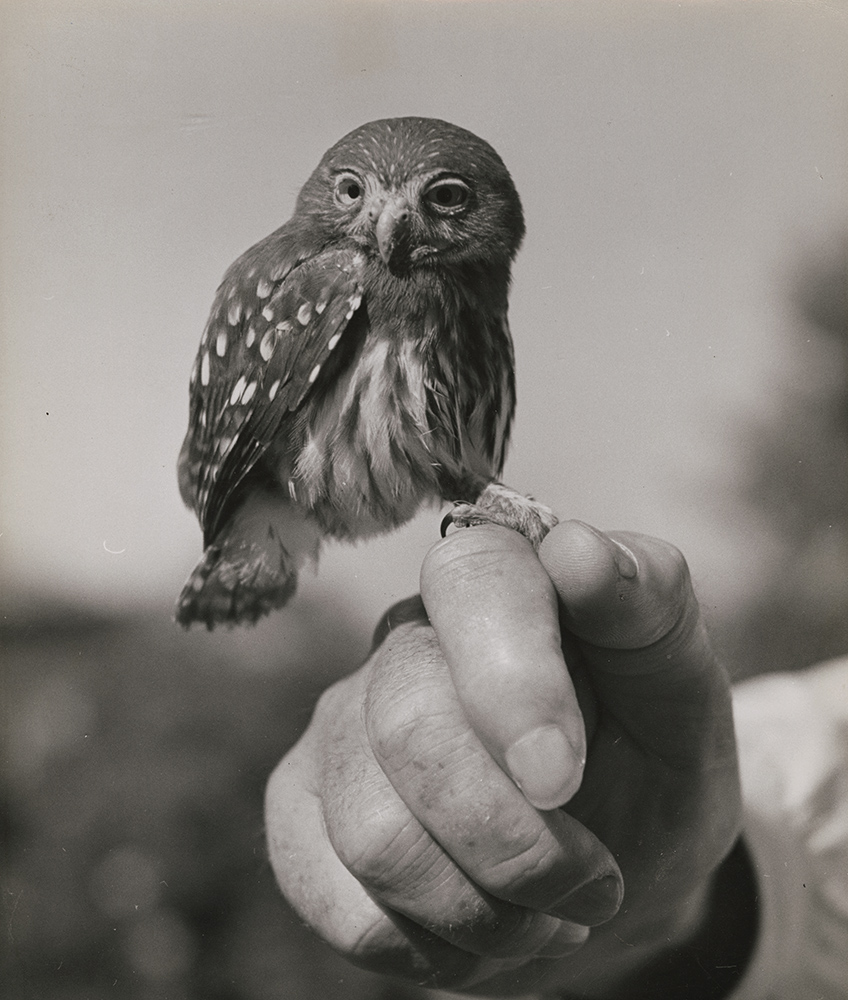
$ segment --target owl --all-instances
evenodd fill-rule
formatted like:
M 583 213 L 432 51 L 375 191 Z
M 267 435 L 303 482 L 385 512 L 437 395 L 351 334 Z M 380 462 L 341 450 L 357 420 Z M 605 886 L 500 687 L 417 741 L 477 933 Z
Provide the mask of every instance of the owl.
M 520 530 L 537 546 L 556 520 L 548 508 L 499 484 L 515 406 L 514 356 L 507 316 L 511 266 L 525 233 L 521 203 L 509 173 L 494 148 L 471 132 L 441 120 L 407 117 L 367 122 L 329 148 L 300 192 L 291 219 L 234 261 L 218 289 L 191 374 L 189 427 L 178 463 L 180 493 L 203 528 L 204 553 L 179 597 L 175 616 L 182 625 L 253 622 L 293 596 L 299 567 L 316 557 L 324 537 L 352 541 L 387 532 L 408 521 L 428 502 L 453 502 L 448 519 L 461 527 L 491 521 Z

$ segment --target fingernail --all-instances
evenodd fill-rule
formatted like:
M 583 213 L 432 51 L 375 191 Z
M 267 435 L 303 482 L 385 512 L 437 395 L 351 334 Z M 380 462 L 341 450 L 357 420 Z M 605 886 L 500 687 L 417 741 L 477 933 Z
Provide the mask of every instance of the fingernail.
M 575 523 L 579 524 L 605 545 L 612 555 L 619 575 L 625 579 L 632 579 L 637 576 L 639 568 L 635 555 L 629 548 L 588 523 L 575 519 Z
M 581 783 L 585 757 L 577 752 L 562 730 L 553 724 L 540 727 L 521 737 L 506 751 L 505 760 L 510 775 L 532 805 L 544 810 L 554 809 L 564 804 L 575 794 Z
M 589 928 L 580 924 L 565 920 L 562 925 L 536 954 L 537 957 L 548 958 L 558 958 L 572 953 L 581 947 L 589 937 Z
M 639 567 L 635 556 L 629 548 L 614 539 L 609 538 L 615 547 L 614 558 L 615 563 L 620 576 L 626 579 L 632 579 L 637 576 Z
M 552 910 L 553 915 L 592 926 L 610 919 L 619 909 L 623 896 L 623 883 L 619 876 L 611 874 L 593 880 L 579 887 L 559 902 Z

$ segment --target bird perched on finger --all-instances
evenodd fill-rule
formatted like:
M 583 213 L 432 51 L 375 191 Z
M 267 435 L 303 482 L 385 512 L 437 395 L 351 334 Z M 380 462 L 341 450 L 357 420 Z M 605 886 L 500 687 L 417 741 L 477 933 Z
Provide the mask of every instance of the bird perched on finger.
M 316 556 L 323 537 L 354 540 L 389 531 L 409 520 L 427 501 L 454 501 L 449 519 L 460 526 L 493 521 L 520 530 L 537 546 L 556 520 L 548 508 L 499 484 L 515 405 L 514 357 L 507 317 L 511 265 L 525 233 L 521 203 L 510 175 L 494 148 L 471 132 L 440 120 L 410 117 L 373 121 L 354 130 L 330 147 L 300 192 L 292 219 L 235 260 L 218 289 L 191 374 L 189 428 L 179 459 L 180 494 L 202 524 L 205 551 L 179 597 L 175 618 L 183 625 L 251 622 L 292 597 L 300 565 Z

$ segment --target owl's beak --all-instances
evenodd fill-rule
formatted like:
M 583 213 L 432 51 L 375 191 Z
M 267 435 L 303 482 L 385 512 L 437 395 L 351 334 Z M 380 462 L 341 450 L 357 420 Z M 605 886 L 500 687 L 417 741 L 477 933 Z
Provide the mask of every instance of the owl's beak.
M 388 198 L 379 209 L 379 215 L 373 210 L 372 218 L 376 215 L 375 235 L 381 257 L 386 265 L 390 265 L 392 258 L 400 246 L 405 243 L 410 215 L 410 206 L 406 199 L 398 194 Z

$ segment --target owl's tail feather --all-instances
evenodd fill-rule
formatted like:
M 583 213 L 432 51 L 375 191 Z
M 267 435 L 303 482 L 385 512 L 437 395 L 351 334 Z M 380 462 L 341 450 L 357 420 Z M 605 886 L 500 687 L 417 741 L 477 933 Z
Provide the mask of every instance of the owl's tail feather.
M 284 606 L 295 593 L 299 568 L 307 561 L 316 559 L 320 540 L 320 529 L 303 511 L 291 504 L 281 504 L 278 497 L 269 498 L 260 492 L 250 495 L 208 547 L 186 583 L 178 600 L 175 615 L 176 621 L 185 627 L 202 621 L 210 631 L 218 624 L 237 625 L 253 623 L 273 610 Z

